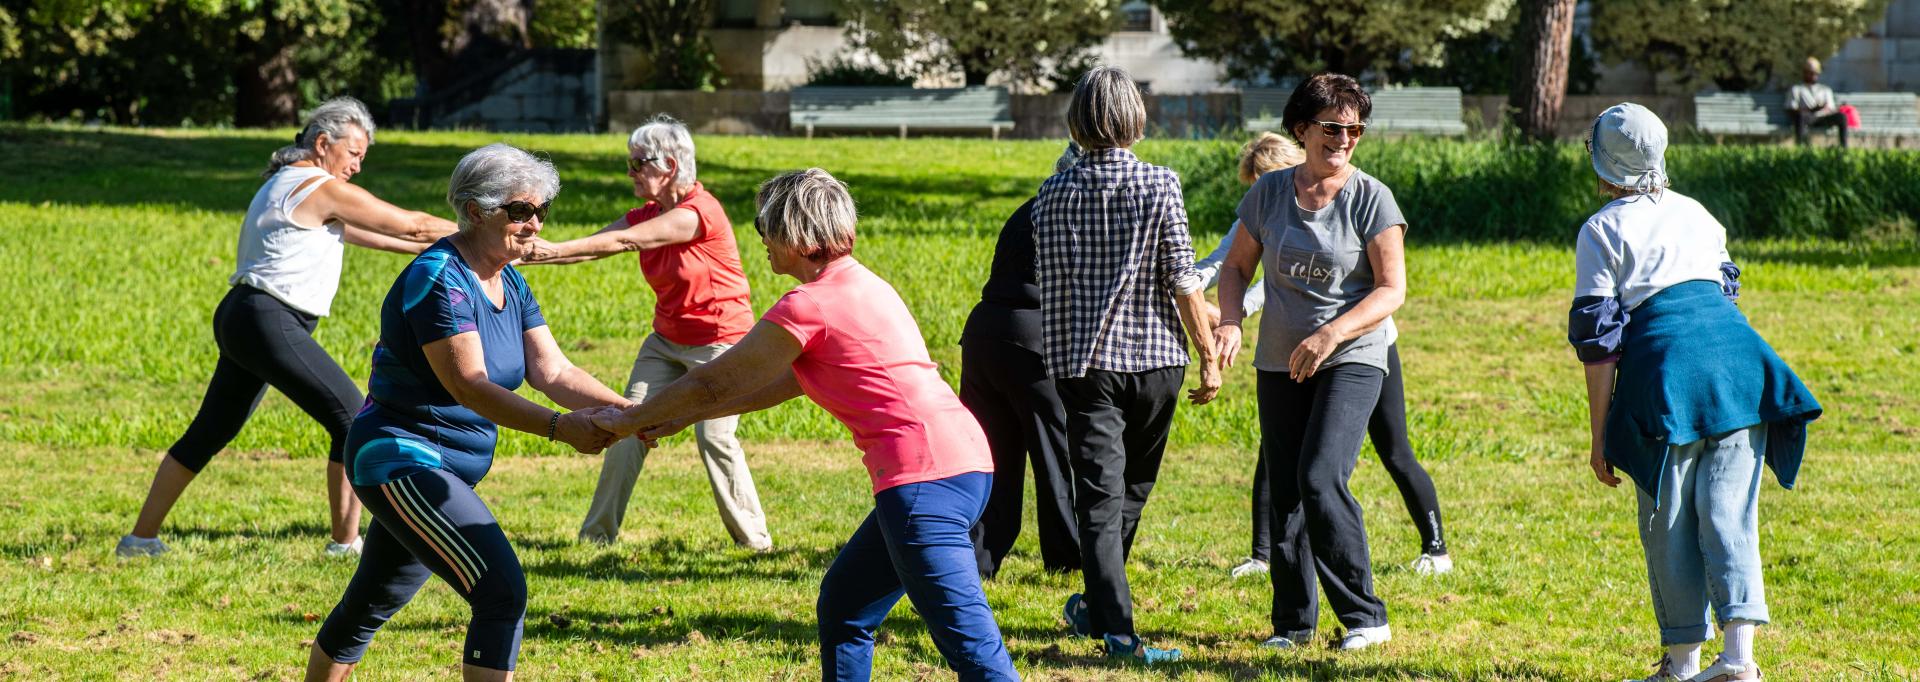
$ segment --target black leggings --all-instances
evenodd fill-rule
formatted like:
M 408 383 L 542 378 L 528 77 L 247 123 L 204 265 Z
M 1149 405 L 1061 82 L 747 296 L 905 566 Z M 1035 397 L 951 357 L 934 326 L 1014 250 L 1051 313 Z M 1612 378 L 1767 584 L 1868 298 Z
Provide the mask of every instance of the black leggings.
M 431 468 L 377 486 L 353 486 L 357 496 L 373 516 L 358 567 L 343 596 L 323 624 L 314 642 L 337 663 L 359 662 L 378 629 L 411 600 L 431 575 L 438 575 L 471 605 L 471 617 L 460 658 L 466 664 L 497 670 L 514 670 L 522 638 L 528 591 L 522 566 L 494 516 L 470 486 L 447 470 Z
M 1415 457 L 1409 438 L 1404 393 L 1404 381 L 1396 345 L 1389 345 L 1388 358 L 1389 370 L 1383 382 L 1378 402 L 1368 422 L 1368 434 L 1385 468 L 1394 481 L 1420 535 L 1422 553 L 1444 556 L 1447 552 L 1436 489 L 1428 473 Z M 1258 460 L 1253 485 L 1252 527 L 1253 531 L 1251 557 L 1270 562 L 1272 536 L 1271 499 L 1264 457 Z
M 215 310 L 213 328 L 220 356 L 199 411 L 181 438 L 168 449 L 169 456 L 196 474 L 239 433 L 270 385 L 279 390 L 326 429 L 331 439 L 328 457 L 331 462 L 342 462 L 342 449 L 354 414 L 364 401 L 355 383 L 312 337 L 319 318 L 296 310 L 260 290 L 243 284 L 234 286 Z

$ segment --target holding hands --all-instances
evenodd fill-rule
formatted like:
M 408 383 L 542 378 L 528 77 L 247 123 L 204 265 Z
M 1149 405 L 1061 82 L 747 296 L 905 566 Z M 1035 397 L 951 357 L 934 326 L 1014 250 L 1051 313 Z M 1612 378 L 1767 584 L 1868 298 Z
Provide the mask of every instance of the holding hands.
M 619 439 L 620 435 L 598 426 L 599 420 L 606 414 L 619 415 L 623 410 L 615 404 L 562 413 L 556 422 L 552 438 L 568 444 L 583 454 L 597 454 Z

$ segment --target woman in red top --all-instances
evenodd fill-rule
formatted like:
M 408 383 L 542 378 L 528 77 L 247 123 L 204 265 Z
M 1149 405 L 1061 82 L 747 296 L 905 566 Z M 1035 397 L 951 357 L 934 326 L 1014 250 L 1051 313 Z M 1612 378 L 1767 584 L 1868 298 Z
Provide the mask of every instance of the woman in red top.
M 696 180 L 695 147 L 686 126 L 664 114 L 637 128 L 629 138 L 628 176 L 633 180 L 635 196 L 647 201 L 589 237 L 558 243 L 539 242 L 526 263 L 574 263 L 637 251 L 639 264 L 656 297 L 652 332 L 642 344 L 630 374 L 626 398 L 643 402 L 651 389 L 669 384 L 691 369 L 711 361 L 739 341 L 754 324 L 747 284 L 730 222 L 718 200 Z M 758 552 L 773 547 L 756 489 L 735 432 L 738 416 L 725 416 L 696 424 L 696 439 L 723 522 L 737 545 Z M 650 448 L 630 437 L 607 449 L 592 502 L 580 531 L 581 540 L 605 543 L 616 541 L 632 490 Z

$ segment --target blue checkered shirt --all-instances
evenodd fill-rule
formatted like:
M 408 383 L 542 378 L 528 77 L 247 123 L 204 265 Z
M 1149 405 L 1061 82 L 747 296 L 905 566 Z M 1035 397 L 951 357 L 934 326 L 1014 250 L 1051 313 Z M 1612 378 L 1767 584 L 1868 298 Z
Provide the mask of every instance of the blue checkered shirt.
M 1123 148 L 1091 151 L 1073 167 L 1049 178 L 1041 186 L 1033 209 L 1037 278 L 1040 283 L 1045 365 L 1052 378 L 1082 377 L 1090 370 L 1137 372 L 1189 364 L 1188 353 L 1173 298 L 1200 290 L 1204 279 L 1193 267 L 1194 255 L 1179 178 L 1169 169 L 1145 163 Z

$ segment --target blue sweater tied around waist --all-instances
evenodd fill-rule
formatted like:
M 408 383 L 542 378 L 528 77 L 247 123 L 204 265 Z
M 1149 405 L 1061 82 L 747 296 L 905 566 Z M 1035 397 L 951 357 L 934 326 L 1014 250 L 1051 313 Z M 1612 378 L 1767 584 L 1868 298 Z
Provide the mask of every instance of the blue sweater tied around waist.
M 1658 498 L 1658 486 L 1669 448 L 1762 424 L 1769 425 L 1765 460 L 1783 487 L 1792 489 L 1805 452 L 1807 424 L 1822 415 L 1822 408 L 1804 384 L 1751 326 L 1739 309 L 1726 299 L 1718 282 L 1694 281 L 1673 285 L 1650 298 L 1632 312 L 1624 332 L 1613 400 L 1605 426 L 1604 456 L 1609 463 L 1628 474 L 1642 490 Z

